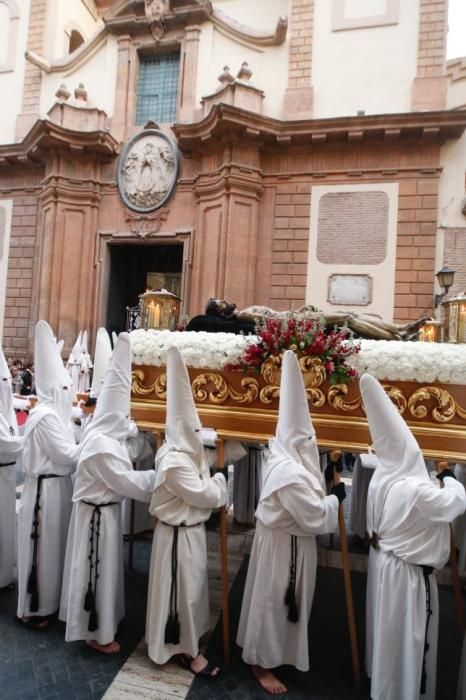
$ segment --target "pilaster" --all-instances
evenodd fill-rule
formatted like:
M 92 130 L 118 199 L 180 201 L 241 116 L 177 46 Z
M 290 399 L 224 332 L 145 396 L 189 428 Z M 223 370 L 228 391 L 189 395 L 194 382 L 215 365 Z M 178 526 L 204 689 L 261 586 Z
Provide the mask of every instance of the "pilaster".
M 314 26 L 314 0 L 292 0 L 291 21 L 289 48 L 289 60 L 288 83 L 284 98 L 283 119 L 311 118 L 313 110 L 312 63 L 312 49 Z
M 438 110 L 446 107 L 447 78 L 446 73 L 446 42 L 448 26 L 448 0 L 420 0 L 420 15 L 417 64 L 417 75 L 413 82 L 412 95 L 412 111 Z

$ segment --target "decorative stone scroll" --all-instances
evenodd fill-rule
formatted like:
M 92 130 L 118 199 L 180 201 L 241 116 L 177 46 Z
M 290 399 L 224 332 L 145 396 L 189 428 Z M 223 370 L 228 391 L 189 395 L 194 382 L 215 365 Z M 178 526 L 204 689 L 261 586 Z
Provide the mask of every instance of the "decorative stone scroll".
M 176 145 L 165 133 L 158 129 L 150 128 L 143 131 L 131 139 L 124 149 L 120 159 L 118 170 L 118 187 L 120 195 L 125 206 L 134 211 L 141 213 L 148 213 L 161 207 L 172 194 L 177 179 L 179 163 L 178 153 Z

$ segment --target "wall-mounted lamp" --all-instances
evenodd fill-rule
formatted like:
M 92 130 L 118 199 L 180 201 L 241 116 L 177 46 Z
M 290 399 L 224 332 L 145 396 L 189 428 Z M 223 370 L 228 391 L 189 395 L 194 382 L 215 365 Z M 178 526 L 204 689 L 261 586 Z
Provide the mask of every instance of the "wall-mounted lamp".
M 435 308 L 437 308 L 441 302 L 443 298 L 448 292 L 449 288 L 453 285 L 454 277 L 456 270 L 448 268 L 449 267 L 445 266 L 436 273 L 437 280 L 439 285 L 444 291 L 440 294 L 436 294 L 434 301 Z

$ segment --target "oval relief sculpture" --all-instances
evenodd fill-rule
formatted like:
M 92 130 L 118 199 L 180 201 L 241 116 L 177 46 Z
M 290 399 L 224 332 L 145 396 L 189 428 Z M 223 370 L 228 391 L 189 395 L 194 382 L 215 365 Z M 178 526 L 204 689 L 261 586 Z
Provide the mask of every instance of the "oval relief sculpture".
M 178 171 L 178 153 L 176 145 L 168 136 L 158 129 L 147 129 L 131 139 L 126 146 L 121 157 L 118 170 L 118 187 L 120 195 L 125 205 L 132 210 L 143 213 L 150 212 L 162 206 L 171 195 L 176 183 Z

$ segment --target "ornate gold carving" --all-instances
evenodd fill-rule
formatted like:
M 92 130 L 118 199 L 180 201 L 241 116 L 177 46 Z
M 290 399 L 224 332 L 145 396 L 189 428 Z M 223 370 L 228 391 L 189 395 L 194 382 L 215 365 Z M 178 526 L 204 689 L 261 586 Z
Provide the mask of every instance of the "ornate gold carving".
M 462 410 L 448 391 L 437 387 L 427 386 L 416 391 L 408 398 L 408 407 L 410 412 L 413 417 L 422 418 L 426 417 L 429 409 L 419 403 L 431 399 L 435 399 L 438 405 L 430 411 L 434 421 L 444 423 L 451 421 L 455 416 L 457 409 Z
M 132 374 L 132 394 L 136 396 L 148 396 L 152 394 L 152 398 L 163 400 L 166 400 L 166 385 L 167 381 L 165 372 L 157 376 L 154 382 L 148 386 L 143 385 L 145 374 L 144 370 L 138 369 L 133 369 Z
M 400 414 L 403 415 L 407 407 L 407 400 L 402 390 L 395 386 L 387 385 L 383 384 L 384 388 L 392 402 L 396 405 Z
M 230 397 L 235 403 L 245 404 L 252 403 L 257 397 L 259 393 L 259 384 L 258 380 L 251 377 L 242 378 L 241 385 L 244 390 L 243 393 L 236 391 L 225 379 L 222 374 L 216 373 L 203 373 L 195 378 L 192 384 L 192 389 L 194 397 L 197 402 L 204 402 L 208 400 L 212 403 L 217 405 L 222 404 Z M 215 389 L 208 391 L 205 387 L 209 384 L 213 384 Z
M 265 408 L 279 397 L 281 368 L 281 358 L 269 358 L 262 368 L 260 376 L 245 375 L 241 380 L 239 389 L 230 384 L 230 379 L 219 371 L 207 371 L 199 373 L 192 381 L 192 390 L 195 401 L 199 404 L 210 404 L 217 406 L 230 403 L 233 407 L 237 405 L 250 405 L 258 400 Z M 455 417 L 466 421 L 466 409 L 459 405 L 452 394 L 447 389 L 431 386 L 422 386 L 409 396 L 406 390 L 394 384 L 382 384 L 389 397 L 402 415 L 408 413 L 414 418 L 421 420 L 428 418 L 432 423 L 445 424 L 451 422 Z M 357 411 L 365 411 L 359 393 L 352 400 L 345 400 L 351 388 L 343 383 L 328 387 L 322 386 L 326 380 L 326 372 L 320 360 L 313 358 L 300 358 L 300 364 L 308 398 L 313 408 L 322 408 L 327 403 L 337 413 L 345 414 Z M 162 401 L 166 400 L 166 386 L 167 380 L 165 368 L 161 368 L 152 383 L 147 385 L 144 382 L 146 375 L 144 368 L 134 368 L 132 374 L 132 396 Z
M 334 410 L 339 411 L 348 412 L 356 410 L 362 406 L 362 400 L 360 396 L 352 401 L 346 402 L 344 398 L 348 392 L 348 386 L 344 384 L 336 384 L 328 389 L 327 397 L 330 405 Z

